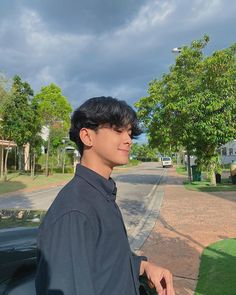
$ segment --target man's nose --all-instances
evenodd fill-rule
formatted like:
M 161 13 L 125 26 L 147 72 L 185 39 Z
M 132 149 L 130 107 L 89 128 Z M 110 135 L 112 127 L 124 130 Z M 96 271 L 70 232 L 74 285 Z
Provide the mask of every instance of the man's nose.
M 130 146 L 132 144 L 132 140 L 130 134 L 127 132 L 125 132 L 125 142 L 129 144 Z

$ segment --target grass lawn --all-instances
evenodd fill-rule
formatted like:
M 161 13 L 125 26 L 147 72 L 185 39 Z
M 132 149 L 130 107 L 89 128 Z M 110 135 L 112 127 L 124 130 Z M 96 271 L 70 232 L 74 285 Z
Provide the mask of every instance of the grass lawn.
M 73 174 L 66 174 L 56 173 L 47 177 L 44 175 L 37 175 L 33 178 L 27 175 L 11 174 L 9 174 L 8 179 L 8 181 L 4 182 L 0 182 L 0 194 L 7 193 L 15 191 L 22 189 L 36 189 L 45 186 L 69 181 L 73 176 Z
M 195 291 L 195 295 L 231 295 L 236 294 L 236 239 L 225 239 L 209 246 L 204 250 L 201 259 L 198 283 Z
M 47 177 L 46 176 L 41 174 L 37 175 L 33 178 L 32 178 L 28 175 L 20 175 L 17 173 L 11 173 L 8 175 L 8 179 L 6 182 L 0 181 L 0 194 L 13 192 L 18 190 L 25 189 L 38 189 L 45 186 L 50 185 L 66 182 L 73 178 L 73 174 L 71 173 L 64 173 L 66 174 L 58 173 L 54 173 L 54 174 Z M 122 171 L 122 168 L 128 168 L 140 164 L 140 161 L 136 160 L 132 160 L 126 165 L 124 165 L 116 168 L 114 172 L 117 173 Z
M 176 172 L 179 174 L 188 176 L 186 175 L 188 174 L 186 169 L 185 166 L 177 166 L 176 168 Z
M 236 191 L 236 185 L 230 183 L 228 179 L 222 179 L 222 182 L 215 187 L 213 187 L 210 185 L 210 181 L 205 180 L 203 181 L 199 181 L 189 182 L 188 180 L 184 181 L 184 185 L 186 189 L 190 190 L 206 192 L 210 192 L 225 191 Z
M 9 209 L 1 209 L 0 212 L 0 217 L 1 215 L 0 222 L 0 229 L 6 228 L 17 227 L 34 227 L 39 226 L 40 223 L 45 214 L 45 211 L 41 210 L 27 210 L 17 209 L 13 210 Z

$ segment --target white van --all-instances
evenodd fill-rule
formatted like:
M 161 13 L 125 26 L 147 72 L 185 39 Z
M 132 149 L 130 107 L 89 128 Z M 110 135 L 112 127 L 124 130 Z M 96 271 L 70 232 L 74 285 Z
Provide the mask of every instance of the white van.
M 169 157 L 163 157 L 161 161 L 163 169 L 165 167 L 173 167 L 172 163 L 172 159 Z

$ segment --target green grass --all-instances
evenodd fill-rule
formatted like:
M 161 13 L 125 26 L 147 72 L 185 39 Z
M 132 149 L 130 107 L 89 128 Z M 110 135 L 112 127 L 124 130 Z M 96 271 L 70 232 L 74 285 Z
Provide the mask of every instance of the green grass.
M 186 180 L 183 182 L 186 189 L 191 190 L 205 192 L 210 192 L 229 191 L 236 191 L 236 185 L 230 183 L 228 179 L 222 179 L 222 182 L 215 187 L 214 187 L 210 185 L 210 181 L 206 180 L 202 181 L 196 181 L 190 182 L 187 180 Z
M 185 167 L 186 166 L 177 166 L 176 168 L 176 172 L 179 174 L 187 176 L 187 171 Z
M 198 283 L 195 291 L 195 295 L 231 295 L 236 294 L 236 239 L 226 239 L 219 242 L 213 244 L 204 249 L 201 259 Z
M 71 179 L 72 179 L 73 175 L 73 173 L 67 173 L 63 174 L 61 173 L 54 173 L 54 174 L 47 177 L 45 175 L 41 174 L 36 175 L 33 179 L 30 175 L 24 174 L 25 175 L 20 175 L 17 173 L 9 173 L 8 175 L 8 179 L 6 182 L 0 181 L 0 195 L 5 193 L 9 193 L 20 190 L 25 189 L 38 189 L 45 186 L 52 185 L 60 183 L 65 183 Z M 130 160 L 128 164 L 126 165 L 121 166 L 116 168 L 115 172 L 119 171 L 120 168 L 126 168 L 138 165 L 140 161 L 133 159 L 135 160 Z
M 25 189 L 36 189 L 41 187 L 69 181 L 73 176 L 73 174 L 64 174 L 56 173 L 47 177 L 44 175 L 37 175 L 33 178 L 28 175 L 10 174 L 9 173 L 9 178 L 7 182 L 0 181 L 0 194 L 13 192 L 18 190 Z
M 19 227 L 34 227 L 39 226 L 40 223 L 45 214 L 45 211 L 39 210 L 27 210 L 17 209 L 13 210 L 9 209 L 3 209 L 1 210 L 0 211 L 0 229 L 6 228 Z

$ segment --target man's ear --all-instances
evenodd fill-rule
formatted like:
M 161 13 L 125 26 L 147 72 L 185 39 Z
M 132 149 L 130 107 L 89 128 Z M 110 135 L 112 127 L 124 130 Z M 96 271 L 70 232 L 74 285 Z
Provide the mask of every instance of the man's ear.
M 87 128 L 82 128 L 80 131 L 79 135 L 81 140 L 85 146 L 90 147 L 94 144 L 93 143 L 91 133 L 93 131 Z

